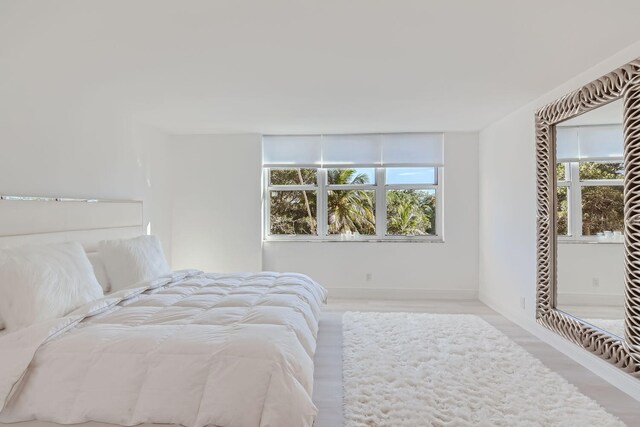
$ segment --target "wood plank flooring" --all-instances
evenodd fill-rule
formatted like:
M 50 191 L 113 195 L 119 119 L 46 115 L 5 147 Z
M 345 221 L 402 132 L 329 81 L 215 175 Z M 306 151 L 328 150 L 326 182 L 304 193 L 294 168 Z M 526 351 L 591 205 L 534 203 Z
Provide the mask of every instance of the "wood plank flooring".
M 314 427 L 339 427 L 344 424 L 342 408 L 342 314 L 346 311 L 394 311 L 463 314 L 472 314 L 480 316 L 574 385 L 583 393 L 596 401 L 608 411 L 618 416 L 631 427 L 640 425 L 640 403 L 616 388 L 563 354 L 516 325 L 478 301 L 437 300 L 425 301 L 384 301 L 362 300 L 330 300 L 323 313 L 318 338 L 318 346 L 315 357 L 314 391 L 313 398 L 319 410 L 319 414 Z

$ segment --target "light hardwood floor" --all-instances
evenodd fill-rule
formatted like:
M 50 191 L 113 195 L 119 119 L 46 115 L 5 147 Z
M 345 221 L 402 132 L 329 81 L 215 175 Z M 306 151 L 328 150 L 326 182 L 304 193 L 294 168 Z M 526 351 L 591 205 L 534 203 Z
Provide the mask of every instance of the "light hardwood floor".
M 616 415 L 631 427 L 640 425 L 640 403 L 614 387 L 574 361 L 516 325 L 478 301 L 433 300 L 429 301 L 380 301 L 358 300 L 330 300 L 322 315 L 315 358 L 314 393 L 312 398 L 320 411 L 314 427 L 339 427 L 344 424 L 342 408 L 342 314 L 346 311 L 392 311 L 461 314 L 472 314 L 480 316 L 577 387 L 581 392 L 595 400 L 608 411 Z

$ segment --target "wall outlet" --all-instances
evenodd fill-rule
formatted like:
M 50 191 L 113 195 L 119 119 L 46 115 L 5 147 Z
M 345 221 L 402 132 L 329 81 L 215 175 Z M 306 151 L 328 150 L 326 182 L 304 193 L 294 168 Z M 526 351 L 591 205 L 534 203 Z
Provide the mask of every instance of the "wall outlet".
M 368 281 L 368 282 L 372 280 L 372 273 L 366 273 L 366 281 Z
M 592 285 L 594 288 L 598 288 L 600 285 L 600 283 L 599 278 L 593 278 L 592 281 Z
M 525 310 L 526 306 L 526 299 L 525 297 L 521 297 L 520 300 L 520 306 L 522 310 Z

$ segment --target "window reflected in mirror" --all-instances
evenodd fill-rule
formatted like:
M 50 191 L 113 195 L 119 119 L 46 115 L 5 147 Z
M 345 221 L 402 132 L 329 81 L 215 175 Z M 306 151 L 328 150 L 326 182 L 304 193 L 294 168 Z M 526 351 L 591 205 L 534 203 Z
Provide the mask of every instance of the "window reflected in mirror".
M 612 334 L 624 337 L 624 256 L 623 252 L 624 208 L 624 169 L 623 148 L 622 101 L 618 100 L 555 126 L 556 138 L 556 221 L 557 255 L 556 308 L 566 312 Z

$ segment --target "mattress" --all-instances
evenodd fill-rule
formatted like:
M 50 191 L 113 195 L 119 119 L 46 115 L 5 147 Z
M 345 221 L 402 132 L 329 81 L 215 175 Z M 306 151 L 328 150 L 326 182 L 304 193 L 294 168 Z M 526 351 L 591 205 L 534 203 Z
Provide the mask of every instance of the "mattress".
M 261 426 L 296 427 L 313 425 L 317 410 L 311 400 L 314 355 L 321 306 L 326 298 L 326 290 L 306 276 L 293 273 L 242 273 L 230 275 L 183 271 L 115 293 L 78 309 L 65 318 L 39 324 L 0 337 L 0 406 L 0 422 L 7 423 L 37 420 L 66 424 L 92 422 L 131 425 L 150 423 L 173 423 L 188 426 Z

